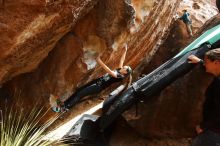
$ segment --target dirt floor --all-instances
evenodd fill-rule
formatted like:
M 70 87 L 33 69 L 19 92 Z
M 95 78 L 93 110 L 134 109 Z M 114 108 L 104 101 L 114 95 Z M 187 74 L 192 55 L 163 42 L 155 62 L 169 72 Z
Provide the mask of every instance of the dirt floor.
M 183 138 L 165 137 L 144 137 L 138 133 L 130 126 L 128 124 L 125 119 L 121 117 L 122 118 L 119 118 L 113 131 L 112 138 L 111 136 L 110 142 L 110 146 L 189 146 L 192 140 L 192 138 Z

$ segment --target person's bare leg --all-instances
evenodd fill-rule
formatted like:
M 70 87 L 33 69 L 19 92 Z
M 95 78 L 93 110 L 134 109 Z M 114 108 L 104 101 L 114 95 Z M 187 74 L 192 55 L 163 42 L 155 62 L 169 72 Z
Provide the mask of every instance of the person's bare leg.
M 193 36 L 192 31 L 191 24 L 186 24 L 187 29 L 187 33 L 188 32 L 190 36 Z

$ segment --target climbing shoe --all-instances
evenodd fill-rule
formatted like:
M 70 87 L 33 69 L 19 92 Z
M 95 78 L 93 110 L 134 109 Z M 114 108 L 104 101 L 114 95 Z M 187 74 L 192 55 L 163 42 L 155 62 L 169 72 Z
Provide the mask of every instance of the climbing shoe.
M 50 99 L 48 100 L 50 100 L 51 110 L 58 113 L 62 112 L 66 112 L 67 110 L 67 108 L 65 108 L 64 104 L 60 99 L 59 97 L 52 95 L 50 95 Z

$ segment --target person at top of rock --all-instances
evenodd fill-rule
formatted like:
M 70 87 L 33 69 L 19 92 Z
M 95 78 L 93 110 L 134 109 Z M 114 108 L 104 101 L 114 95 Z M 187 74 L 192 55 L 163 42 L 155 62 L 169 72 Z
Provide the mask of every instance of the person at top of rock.
M 124 50 L 120 59 L 119 65 L 117 69 L 113 70 L 112 70 L 105 64 L 103 62 L 100 57 L 100 54 L 96 59 L 97 62 L 107 73 L 100 77 L 92 81 L 77 89 L 76 92 L 71 95 L 66 101 L 63 102 L 59 99 L 61 98 L 53 99 L 54 97 L 55 96 L 51 95 L 50 100 L 50 102 L 54 102 L 52 101 L 56 100 L 56 104 L 52 106 L 52 110 L 56 112 L 66 111 L 72 107 L 82 99 L 83 97 L 100 93 L 100 92 L 114 83 L 119 82 L 127 78 L 127 85 L 128 87 L 131 83 L 132 79 L 131 72 L 132 74 L 132 69 L 128 66 L 124 66 L 125 57 L 126 57 L 127 48 L 127 44 L 124 44 L 123 48 Z
M 177 19 L 179 19 L 182 20 L 186 26 L 187 30 L 187 31 L 191 37 L 192 35 L 193 37 L 192 28 L 192 20 L 190 19 L 190 15 L 185 8 L 183 11 L 183 15 Z
M 208 87 L 205 93 L 206 98 L 203 107 L 203 119 L 200 125 L 196 126 L 196 130 L 198 134 L 198 135 L 193 141 L 191 146 L 219 146 L 220 144 L 220 91 L 220 48 L 219 48 L 208 51 L 205 55 L 205 57 L 204 61 L 197 57 L 193 55 L 189 56 L 188 58 L 190 63 L 199 63 L 205 66 L 206 72 L 210 73 L 215 76 L 214 80 L 213 81 Z

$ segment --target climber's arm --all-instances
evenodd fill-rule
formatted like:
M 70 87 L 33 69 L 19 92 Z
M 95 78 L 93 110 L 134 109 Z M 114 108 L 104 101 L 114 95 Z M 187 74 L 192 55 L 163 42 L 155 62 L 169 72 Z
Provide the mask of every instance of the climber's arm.
M 122 68 L 124 63 L 127 51 L 127 44 L 125 43 L 123 47 L 124 50 L 122 51 L 124 51 L 121 57 L 119 65 L 119 68 Z
M 108 73 L 112 76 L 116 78 L 117 78 L 117 76 L 116 72 L 112 71 L 106 64 L 104 64 L 100 58 L 100 57 L 99 55 L 96 59 L 97 63 Z

